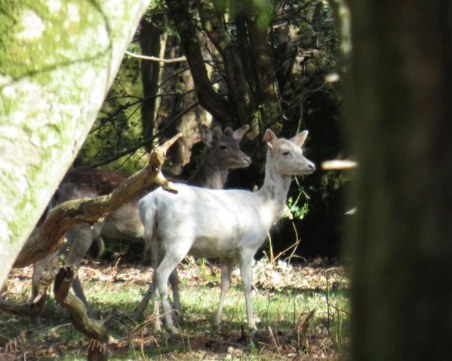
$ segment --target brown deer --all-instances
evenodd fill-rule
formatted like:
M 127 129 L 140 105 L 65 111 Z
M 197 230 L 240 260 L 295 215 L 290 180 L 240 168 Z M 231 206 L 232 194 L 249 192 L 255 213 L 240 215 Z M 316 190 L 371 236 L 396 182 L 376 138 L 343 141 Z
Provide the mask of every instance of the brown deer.
M 240 149 L 239 144 L 249 127 L 247 124 L 234 131 L 228 127 L 223 132 L 220 127 L 215 127 L 213 131 L 207 130 L 203 137 L 207 142 L 207 148 L 205 157 L 196 173 L 189 179 L 188 183 L 211 188 L 220 189 L 224 187 L 230 169 L 244 168 L 250 165 L 251 159 Z M 81 224 L 72 228 L 66 235 L 70 245 L 69 251 L 65 258 L 65 264 L 79 266 L 81 261 L 95 239 L 101 236 L 106 236 L 112 238 L 143 242 L 144 228 L 139 216 L 137 203 L 138 199 L 133 199 L 105 218 L 104 222 L 93 225 Z M 62 202 L 67 200 L 108 194 L 128 178 L 123 172 L 103 170 L 87 167 L 81 167 L 70 170 L 63 180 L 57 191 L 57 202 Z M 55 253 L 36 263 L 33 276 L 33 283 L 32 298 L 36 298 L 37 290 L 36 286 L 43 271 L 51 264 L 50 260 L 55 257 Z M 73 283 L 73 288 L 76 295 L 83 301 L 89 312 L 92 312 L 81 285 L 80 281 L 77 277 Z M 177 293 L 177 278 L 173 278 L 172 283 Z M 179 298 L 175 296 L 175 305 L 180 308 Z

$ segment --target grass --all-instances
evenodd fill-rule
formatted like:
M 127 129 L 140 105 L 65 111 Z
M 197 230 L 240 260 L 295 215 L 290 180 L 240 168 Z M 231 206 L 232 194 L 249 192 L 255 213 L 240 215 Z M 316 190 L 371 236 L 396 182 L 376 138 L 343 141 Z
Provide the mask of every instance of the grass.
M 110 265 L 88 262 L 80 272 L 87 297 L 100 318 L 110 317 L 106 324 L 110 337 L 109 347 L 111 360 L 313 360 L 317 359 L 336 360 L 343 359 L 347 349 L 348 305 L 347 291 L 348 283 L 343 268 L 323 263 L 311 263 L 293 267 L 283 262 L 272 265 L 265 260 L 255 264 L 253 299 L 254 310 L 259 330 L 251 336 L 246 329 L 245 303 L 238 272 L 234 271 L 232 285 L 224 307 L 222 327 L 219 332 L 211 326 L 219 298 L 219 268 L 209 262 L 189 259 L 182 264 L 179 271 L 181 282 L 181 298 L 184 311 L 181 335 L 173 336 L 165 332 L 156 334 L 153 329 L 152 305 L 148 305 L 142 322 L 135 323 L 129 317 L 146 290 L 151 276 L 151 269 L 127 263 Z M 27 319 L 0 312 L 0 360 L 7 347 L 9 354 L 22 357 L 26 353 L 38 355 L 39 359 L 85 360 L 88 340 L 72 327 L 68 315 L 49 297 L 42 318 L 42 326 L 33 328 Z M 28 295 L 30 269 L 14 271 L 9 280 L 7 298 L 24 303 Z

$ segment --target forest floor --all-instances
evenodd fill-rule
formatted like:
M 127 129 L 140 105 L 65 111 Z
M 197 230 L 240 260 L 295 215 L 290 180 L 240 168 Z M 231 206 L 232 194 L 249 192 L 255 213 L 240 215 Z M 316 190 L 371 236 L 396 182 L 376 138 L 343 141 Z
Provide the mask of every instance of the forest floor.
M 131 320 L 130 316 L 148 286 L 153 270 L 140 264 L 127 262 L 119 258 L 114 262 L 84 261 L 79 273 L 88 298 L 96 312 L 96 317 L 106 319 L 106 326 L 109 332 L 109 360 L 327 360 L 332 361 L 345 360 L 349 342 L 348 333 L 349 308 L 348 299 L 348 279 L 344 267 L 321 258 L 294 265 L 281 261 L 271 263 L 265 258 L 254 265 L 254 284 L 253 297 L 254 311 L 258 321 L 258 331 L 251 335 L 246 330 L 246 320 L 243 294 L 238 270 L 233 271 L 233 286 L 228 294 L 220 331 L 213 329 L 211 320 L 217 305 L 219 293 L 219 267 L 214 263 L 189 258 L 181 264 L 179 271 L 182 305 L 184 309 L 184 321 L 181 325 L 182 335 L 172 336 L 165 332 L 157 333 L 153 331 L 152 305 L 148 306 L 143 320 L 137 323 Z M 86 356 L 88 341 L 84 336 L 74 329 L 66 312 L 56 305 L 52 295 L 48 300 L 41 318 L 41 325 L 33 328 L 28 319 L 0 311 L 0 360 L 83 360 Z M 32 267 L 12 270 L 7 283 L 8 288 L 4 298 L 24 304 L 29 294 Z

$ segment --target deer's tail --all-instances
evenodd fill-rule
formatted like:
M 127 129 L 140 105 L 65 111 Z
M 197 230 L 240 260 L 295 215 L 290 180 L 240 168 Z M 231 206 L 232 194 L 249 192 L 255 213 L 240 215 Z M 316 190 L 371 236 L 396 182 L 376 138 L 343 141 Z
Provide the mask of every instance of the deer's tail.
M 156 232 L 156 217 L 157 209 L 156 198 L 151 194 L 139 201 L 139 215 L 144 227 L 144 258 L 149 260 L 149 257 Z

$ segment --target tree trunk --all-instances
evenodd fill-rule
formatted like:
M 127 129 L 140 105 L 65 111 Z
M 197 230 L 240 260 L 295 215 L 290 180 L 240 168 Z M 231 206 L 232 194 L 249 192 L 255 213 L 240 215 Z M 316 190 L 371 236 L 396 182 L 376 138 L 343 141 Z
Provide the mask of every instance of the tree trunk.
M 382 2 L 353 0 L 352 5 L 354 60 L 348 102 L 349 134 L 359 161 L 359 169 L 353 194 L 359 210 L 350 231 L 349 250 L 352 261 L 352 360 L 449 360 L 452 354 L 452 224 L 451 220 L 452 190 L 452 126 L 452 66 L 452 4 L 447 1 L 428 2 L 419 0 Z
M 220 12 L 216 10 L 212 1 L 208 0 L 197 0 L 196 3 L 202 25 L 204 30 L 212 43 L 219 52 L 224 63 L 224 69 L 228 85 L 228 92 L 231 99 L 231 103 L 235 105 L 238 121 L 222 125 L 236 127 L 249 123 L 254 107 L 254 98 L 248 83 L 248 75 L 246 73 L 235 42 L 233 42 L 226 30 L 224 24 L 225 23 Z
M 153 139 L 154 122 L 155 118 L 155 112 L 157 101 L 156 95 L 158 91 L 158 83 L 160 71 L 160 62 L 143 60 L 141 62 L 141 72 L 143 88 L 143 94 L 144 100 L 141 108 L 143 132 L 143 138 L 149 140 Z M 162 30 L 159 24 L 151 23 L 144 19 L 141 22 L 141 26 L 139 38 L 141 48 L 144 55 L 151 56 L 160 57 L 161 47 L 161 40 Z M 146 147 L 149 152 L 151 148 L 151 142 L 149 142 Z
M 255 93 L 256 102 L 260 107 L 262 129 L 266 129 L 271 123 L 276 131 L 281 131 L 282 125 L 277 120 L 282 118 L 281 101 L 281 97 L 272 59 L 272 55 L 270 51 L 270 42 L 267 28 L 263 28 L 257 23 L 256 18 L 248 17 L 246 24 L 249 36 L 251 63 L 256 86 Z
M 92 1 L 60 2 L 36 0 L 32 7 L 28 1 L 2 2 L 0 13 L 0 37 L 2 46 L 0 56 L 0 110 L 0 259 L 4 260 L 0 272 L 0 285 L 4 281 L 11 266 L 67 169 L 73 161 L 89 130 L 118 69 L 124 52 L 149 1 L 148 0 L 115 2 L 114 7 L 111 0 Z
M 223 124 L 233 124 L 232 120 L 235 114 L 231 114 L 231 107 L 223 98 L 223 97 L 215 92 L 211 84 L 202 54 L 192 16 L 188 12 L 189 7 L 187 1 L 183 0 L 166 0 L 166 4 L 170 11 L 171 16 L 175 26 L 181 38 L 181 42 L 190 67 L 195 86 L 195 90 L 201 105 L 215 118 Z

